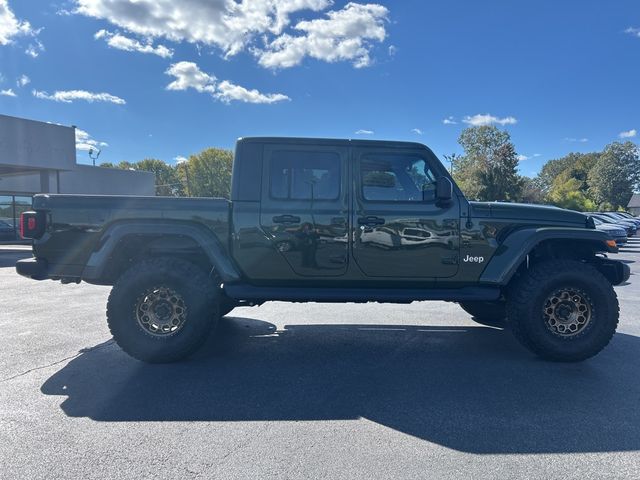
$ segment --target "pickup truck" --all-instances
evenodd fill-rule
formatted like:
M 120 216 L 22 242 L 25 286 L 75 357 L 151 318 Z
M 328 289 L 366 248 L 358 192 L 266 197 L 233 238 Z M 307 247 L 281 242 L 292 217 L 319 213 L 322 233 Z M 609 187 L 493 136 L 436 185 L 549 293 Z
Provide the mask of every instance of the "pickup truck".
M 257 305 L 267 301 L 314 302 L 383 302 L 404 303 L 429 300 L 455 301 L 479 323 L 508 328 L 525 347 L 543 358 L 556 361 L 580 361 L 595 355 L 607 345 L 617 328 L 619 309 L 614 286 L 629 280 L 630 267 L 607 256 L 617 252 L 616 242 L 595 228 L 593 220 L 580 213 L 553 207 L 467 200 L 433 152 L 423 144 L 405 142 L 287 138 L 240 138 L 236 144 L 230 199 L 114 196 L 35 195 L 32 210 L 21 215 L 21 236 L 33 239 L 33 258 L 18 261 L 17 272 L 27 277 L 113 286 L 107 304 L 107 322 L 117 344 L 132 357 L 149 362 L 168 362 L 183 359 L 199 348 L 222 316 L 237 306 Z

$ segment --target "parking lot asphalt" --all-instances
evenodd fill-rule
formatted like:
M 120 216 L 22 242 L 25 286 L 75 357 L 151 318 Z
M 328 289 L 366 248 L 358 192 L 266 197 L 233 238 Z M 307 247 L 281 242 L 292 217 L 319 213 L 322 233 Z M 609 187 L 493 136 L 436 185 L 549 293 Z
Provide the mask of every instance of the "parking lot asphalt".
M 580 364 L 557 364 L 541 361 L 519 346 L 508 331 L 479 326 L 454 303 L 418 302 L 408 305 L 300 304 L 270 303 L 255 308 L 237 308 L 223 322 L 220 330 L 192 360 L 173 365 L 147 365 L 127 357 L 111 340 L 104 316 L 108 287 L 30 281 L 16 275 L 12 264 L 26 252 L 0 251 L 0 479 L 77 478 L 313 478 L 452 478 L 562 478 L 567 479 L 640 478 L 640 239 L 632 239 L 617 257 L 629 263 L 634 274 L 626 285 L 615 287 L 621 303 L 620 327 L 610 346 L 596 357 Z

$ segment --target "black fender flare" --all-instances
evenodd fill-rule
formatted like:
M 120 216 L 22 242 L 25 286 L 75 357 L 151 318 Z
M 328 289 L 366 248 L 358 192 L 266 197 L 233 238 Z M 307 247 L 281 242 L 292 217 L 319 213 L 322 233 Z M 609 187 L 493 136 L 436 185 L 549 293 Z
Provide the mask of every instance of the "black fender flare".
M 157 236 L 170 235 L 188 237 L 201 247 L 210 260 L 222 282 L 232 282 L 239 281 L 241 277 L 240 273 L 214 233 L 204 227 L 184 222 L 161 221 L 137 222 L 117 222 L 106 228 L 98 244 L 99 248 L 91 254 L 83 271 L 82 278 L 88 280 L 96 280 L 102 277 L 108 262 L 121 240 L 130 235 L 142 235 Z
M 533 249 L 543 241 L 552 240 L 570 240 L 576 242 L 586 242 L 590 244 L 595 252 L 617 252 L 617 248 L 608 246 L 606 241 L 611 238 L 604 232 L 593 229 L 565 227 L 543 227 L 539 228 L 524 228 L 511 233 L 498 247 L 488 263 L 480 277 L 480 282 L 486 284 L 507 285 L 518 268 Z

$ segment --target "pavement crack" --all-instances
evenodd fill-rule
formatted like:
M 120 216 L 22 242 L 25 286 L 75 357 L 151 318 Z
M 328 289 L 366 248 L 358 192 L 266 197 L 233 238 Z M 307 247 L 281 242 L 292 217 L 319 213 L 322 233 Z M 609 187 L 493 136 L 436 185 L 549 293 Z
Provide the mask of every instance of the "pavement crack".
M 114 343 L 114 339 L 112 339 L 104 343 L 93 347 L 90 347 L 81 349 L 75 354 L 47 364 L 35 367 L 14 375 L 3 379 L 0 379 L 0 383 L 4 383 L 11 380 L 21 377 L 30 373 L 36 371 L 48 368 L 62 363 L 73 359 L 83 354 L 106 347 Z

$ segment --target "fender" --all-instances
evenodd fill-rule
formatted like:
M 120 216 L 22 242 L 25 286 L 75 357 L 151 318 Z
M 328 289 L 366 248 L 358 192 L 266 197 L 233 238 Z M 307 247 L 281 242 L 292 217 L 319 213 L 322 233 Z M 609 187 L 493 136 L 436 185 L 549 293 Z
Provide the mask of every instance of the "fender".
M 595 252 L 617 252 L 617 248 L 610 247 L 605 243 L 609 238 L 606 233 L 598 230 L 582 228 L 562 227 L 543 227 L 541 228 L 525 228 L 512 233 L 505 240 L 497 249 L 484 270 L 480 278 L 481 283 L 501 285 L 506 285 L 519 267 L 536 245 L 547 240 L 570 240 L 576 242 L 588 242 Z
M 138 221 L 134 223 L 122 222 L 114 223 L 107 228 L 98 244 L 99 248 L 91 254 L 83 271 L 82 278 L 87 280 L 98 279 L 102 276 L 108 261 L 122 239 L 130 235 L 151 235 L 155 236 L 174 235 L 190 238 L 198 244 L 206 254 L 224 283 L 240 281 L 241 275 L 218 240 L 212 232 L 203 227 L 187 223 L 173 222 L 154 222 L 142 223 Z

